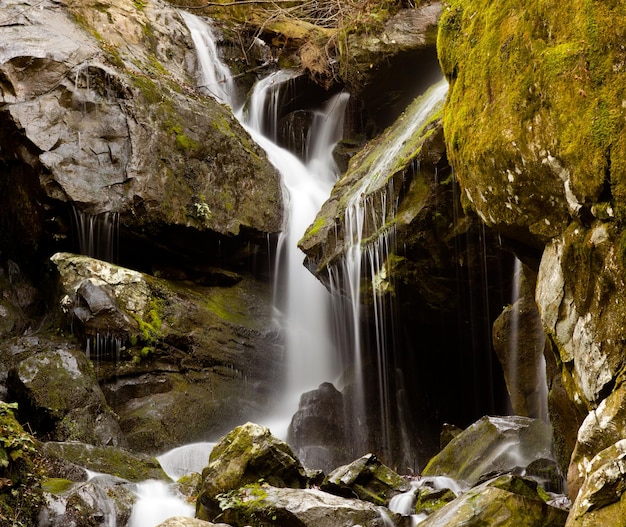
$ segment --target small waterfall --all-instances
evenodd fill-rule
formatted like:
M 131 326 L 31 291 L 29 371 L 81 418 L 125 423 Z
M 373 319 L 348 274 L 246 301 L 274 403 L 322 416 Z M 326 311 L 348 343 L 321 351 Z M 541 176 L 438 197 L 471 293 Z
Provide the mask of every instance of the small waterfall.
M 311 130 L 307 135 L 309 141 L 304 163 L 290 152 L 276 145 L 278 133 L 278 115 L 283 99 L 293 88 L 291 71 L 278 71 L 256 83 L 245 107 L 235 110 L 235 115 L 257 143 L 266 151 L 268 158 L 282 176 L 286 209 L 286 223 L 278 243 L 275 271 L 275 311 L 284 330 L 288 376 L 285 397 L 280 407 L 275 409 L 269 425 L 275 435 L 285 438 L 291 417 L 297 409 L 300 395 L 305 391 L 317 388 L 322 382 L 334 379 L 337 375 L 334 359 L 336 352 L 329 321 L 330 295 L 326 289 L 303 265 L 304 255 L 297 247 L 297 243 L 329 195 L 338 172 L 332 156 L 333 147 L 341 139 L 343 131 L 343 119 L 348 97 L 344 92 L 330 98 L 324 107 L 317 110 Z M 207 79 L 216 79 L 225 92 L 215 97 L 235 109 L 233 86 L 223 81 L 232 77 L 218 59 L 210 26 L 194 15 L 183 13 L 184 18 L 189 27 L 196 45 L 202 74 L 201 84 L 207 84 Z
M 138 498 L 132 510 L 128 523 L 128 527 L 155 527 L 167 519 L 176 516 L 190 517 L 193 518 L 195 513 L 195 507 L 173 492 L 170 486 L 166 482 L 154 480 L 149 480 L 138 484 L 136 491 Z
M 402 122 L 403 128 L 397 138 L 374 163 L 367 173 L 354 187 L 344 213 L 344 256 L 338 267 L 329 269 L 329 281 L 337 299 L 342 291 L 347 297 L 335 310 L 338 320 L 339 339 L 342 343 L 341 349 L 353 350 L 348 362 L 353 365 L 352 384 L 352 417 L 354 429 L 363 431 L 359 436 L 362 442 L 367 440 L 367 415 L 372 413 L 366 410 L 366 384 L 363 374 L 365 369 L 378 368 L 377 390 L 378 412 L 380 416 L 380 447 L 386 455 L 391 449 L 390 380 L 389 364 L 388 347 L 393 338 L 393 331 L 385 325 L 387 320 L 393 320 L 393 305 L 385 305 L 382 288 L 386 282 L 386 260 L 395 248 L 395 227 L 387 228 L 387 222 L 396 215 L 397 195 L 392 178 L 388 177 L 407 140 L 419 132 L 432 114 L 443 102 L 447 93 L 447 82 L 442 80 L 431 88 L 423 97 L 413 113 L 405 116 Z M 364 277 L 369 279 L 374 320 L 374 346 L 375 360 L 367 365 L 363 362 L 368 355 L 362 330 L 362 285 Z M 396 422 L 396 436 L 403 435 Z M 368 446 L 363 444 L 357 447 L 362 450 Z
M 73 215 L 77 237 L 79 253 L 88 256 L 112 263 L 117 263 L 119 250 L 119 212 L 105 212 L 98 214 L 92 214 L 73 208 Z

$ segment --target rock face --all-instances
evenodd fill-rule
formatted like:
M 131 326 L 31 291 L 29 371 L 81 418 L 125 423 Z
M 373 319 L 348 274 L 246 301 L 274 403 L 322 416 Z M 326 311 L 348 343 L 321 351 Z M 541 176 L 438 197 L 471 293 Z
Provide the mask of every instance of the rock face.
M 251 141 L 227 108 L 208 97 L 201 97 L 190 88 L 194 54 L 189 34 L 177 11 L 160 4 L 125 2 L 108 2 L 95 9 L 79 1 L 67 7 L 45 2 L 34 7 L 12 4 L 3 9 L 2 40 L 12 45 L 3 47 L 0 57 L 2 113 L 3 186 L 7 206 L 3 207 L 2 233 L 22 261 L 69 236 L 70 205 L 93 214 L 109 211 L 120 213 L 123 242 L 144 243 L 147 250 L 166 249 L 184 254 L 210 254 L 217 237 L 244 235 L 251 241 L 282 229 L 282 194 L 279 178 L 259 147 Z M 185 244 L 188 235 L 203 243 Z
M 451 86 L 444 116 L 447 152 L 470 206 L 492 227 L 512 240 L 521 259 L 532 253 L 531 246 L 543 251 L 537 279 L 536 300 L 560 376 L 551 380 L 551 397 L 570 400 L 567 421 L 553 414 L 556 436 L 562 439 L 564 460 L 574 449 L 568 477 L 572 499 L 584 485 L 592 459 L 624 436 L 621 414 L 624 325 L 623 249 L 624 194 L 623 167 L 626 154 L 623 111 L 624 85 L 623 51 L 620 36 L 625 30 L 622 5 L 589 5 L 582 15 L 576 3 L 559 4 L 559 9 L 547 10 L 538 2 L 503 2 L 496 11 L 480 1 L 451 2 L 440 21 L 439 45 L 440 61 Z M 586 523 L 585 512 L 578 508 L 573 521 Z M 574 445 L 571 437 L 587 413 Z
M 277 381 L 280 387 L 280 344 L 275 334 L 269 309 L 271 293 L 266 284 L 245 279 L 230 287 L 212 288 L 165 280 L 83 256 L 59 253 L 51 258 L 59 274 L 60 303 L 76 333 L 81 336 L 96 366 L 106 398 L 115 410 L 129 447 L 146 452 L 157 453 L 180 444 L 204 439 L 210 434 L 221 435 L 272 400 L 270 386 Z M 246 382 L 247 377 L 258 379 L 268 376 L 260 386 Z

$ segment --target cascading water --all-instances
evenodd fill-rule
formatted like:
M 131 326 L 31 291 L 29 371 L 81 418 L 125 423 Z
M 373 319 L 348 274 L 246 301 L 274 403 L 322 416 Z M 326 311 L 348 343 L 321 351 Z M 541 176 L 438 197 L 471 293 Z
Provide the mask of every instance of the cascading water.
M 216 98 L 232 107 L 236 116 L 254 139 L 266 152 L 270 161 L 280 172 L 285 190 L 286 223 L 278 243 L 275 278 L 276 289 L 275 309 L 284 332 L 288 370 L 286 393 L 279 407 L 275 408 L 268 424 L 275 435 L 285 438 L 291 417 L 297 409 L 300 394 L 338 376 L 334 362 L 336 352 L 329 322 L 330 296 L 327 290 L 303 265 L 304 256 L 297 247 L 297 243 L 329 195 L 339 172 L 331 154 L 335 145 L 342 138 L 344 113 L 348 98 L 347 93 L 339 93 L 331 97 L 322 109 L 315 111 L 312 126 L 307 135 L 305 162 L 276 144 L 280 95 L 290 89 L 293 72 L 278 71 L 256 83 L 245 107 L 236 109 L 231 92 Z M 184 16 L 196 45 L 202 77 L 198 84 L 203 86 L 224 78 L 224 70 L 214 50 L 214 44 L 206 44 L 212 39 L 210 27 L 203 21 L 185 12 Z M 220 82 L 221 88 L 228 85 L 224 82 Z
M 413 113 L 405 116 L 402 121 L 403 127 L 397 138 L 376 161 L 370 169 L 367 176 L 361 179 L 351 191 L 351 197 L 344 212 L 344 256 L 337 268 L 329 268 L 329 281 L 337 299 L 342 292 L 347 296 L 347 306 L 336 309 L 342 349 L 352 350 L 352 356 L 348 361 L 353 365 L 351 418 L 354 426 L 362 431 L 367 428 L 365 381 L 363 375 L 366 352 L 361 323 L 362 319 L 361 306 L 363 302 L 361 295 L 364 274 L 370 280 L 374 321 L 375 367 L 378 373 L 377 387 L 378 413 L 380 417 L 379 432 L 379 446 L 382 452 L 389 453 L 391 449 L 391 435 L 392 423 L 390 413 L 389 373 L 386 366 L 390 363 L 388 355 L 388 343 L 394 337 L 386 326 L 386 320 L 393 320 L 393 316 L 386 316 L 393 306 L 384 304 L 380 288 L 386 273 L 385 262 L 394 248 L 395 229 L 386 227 L 387 222 L 396 214 L 397 198 L 392 179 L 387 181 L 393 167 L 407 140 L 421 129 L 435 110 L 442 104 L 447 93 L 447 82 L 442 80 L 430 89 L 423 97 Z M 403 435 L 395 423 L 396 436 Z M 368 433 L 360 433 L 359 437 L 364 441 Z

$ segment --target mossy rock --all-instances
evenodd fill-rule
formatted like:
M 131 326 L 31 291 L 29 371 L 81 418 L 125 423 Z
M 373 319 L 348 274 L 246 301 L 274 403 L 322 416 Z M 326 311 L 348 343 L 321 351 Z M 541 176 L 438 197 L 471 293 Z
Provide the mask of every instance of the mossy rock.
M 519 416 L 493 417 L 485 416 L 450 441 L 442 451 L 431 459 L 423 470 L 424 476 L 446 476 L 473 485 L 480 481 L 483 476 L 498 471 L 522 470 L 535 460 L 544 458 L 553 459 L 552 448 L 552 434 L 550 426 L 543 421 Z
M 473 488 L 460 497 L 444 506 L 426 518 L 419 526 L 426 527 L 446 527 L 460 525 L 496 525 L 504 527 L 564 527 L 569 512 L 549 505 L 544 500 L 542 495 L 538 492 L 534 483 L 515 476 L 503 476 Z
M 149 479 L 170 480 L 155 458 L 144 454 L 136 453 L 116 447 L 98 446 L 75 442 L 47 442 L 42 445 L 41 451 L 43 455 L 55 459 L 66 460 L 95 472 L 107 474 L 133 482 L 139 482 Z
M 505 1 L 494 4 L 485 0 L 455 0 L 448 2 L 439 26 L 438 47 L 442 68 L 450 83 L 450 91 L 444 113 L 444 125 L 449 158 L 466 196 L 466 204 L 476 210 L 487 224 L 520 241 L 539 247 L 565 229 L 571 216 L 587 216 L 598 202 L 612 201 L 614 218 L 624 218 L 624 170 L 626 147 L 621 101 L 626 100 L 626 73 L 622 43 L 626 28 L 625 9 L 623 3 L 574 0 L 558 3 Z
M 355 497 L 379 505 L 387 506 L 394 495 L 410 490 L 410 483 L 385 465 L 373 454 L 368 454 L 349 464 L 336 469 L 326 477 L 320 488 L 327 492 L 346 497 Z

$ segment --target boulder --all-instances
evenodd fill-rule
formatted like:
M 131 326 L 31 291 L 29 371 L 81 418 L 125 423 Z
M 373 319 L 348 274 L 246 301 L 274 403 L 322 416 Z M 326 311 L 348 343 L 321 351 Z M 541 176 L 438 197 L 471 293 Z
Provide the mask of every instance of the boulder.
M 542 495 L 538 490 L 536 482 L 515 476 L 506 475 L 487 482 L 471 489 L 460 497 L 443 506 L 420 523 L 420 527 L 455 527 L 461 525 L 489 525 L 505 527 L 564 527 L 568 515 L 567 511 L 547 504 L 543 497 L 547 497 L 546 493 Z
M 552 449 L 552 435 L 550 426 L 541 420 L 518 416 L 493 417 L 485 416 L 450 441 L 442 451 L 431 459 L 423 470 L 423 476 L 442 475 L 474 485 L 489 473 L 516 471 L 521 474 L 534 461 L 544 458 L 554 460 Z
M 36 428 L 40 437 L 60 441 L 69 440 L 87 442 L 96 445 L 122 446 L 125 442 L 117 417 L 106 401 L 91 364 L 75 340 L 51 333 L 41 333 L 31 336 L 18 337 L 5 341 L 0 348 L 0 353 L 8 367 L 7 387 L 10 397 L 21 405 L 23 419 L 27 416 L 32 426 Z
M 595 525 L 623 525 L 626 519 L 623 503 L 626 487 L 626 440 L 622 439 L 601 451 L 589 461 L 586 467 L 584 482 L 578 492 L 565 527 L 579 527 Z
M 1 16 L 12 22 L 0 25 L 1 41 L 11 42 L 0 54 L 1 91 L 0 140 L 3 146 L 0 160 L 7 168 L 3 182 L 2 233 L 15 259 L 34 268 L 52 248 L 70 245 L 72 207 L 93 214 L 108 212 L 119 214 L 122 248 L 139 244 L 154 257 L 142 261 L 143 266 L 172 254 L 214 256 L 221 240 L 240 236 L 260 251 L 266 250 L 267 236 L 282 229 L 282 192 L 279 175 L 227 108 L 210 97 L 200 95 L 192 89 L 195 53 L 189 32 L 177 10 L 158 0 L 139 4 L 126 0 L 103 3 L 96 11 L 88 4 L 40 2 L 24 17 L 22 7 L 11 3 Z M 238 248 L 223 244 L 221 257 L 241 258 Z
M 40 448 L 42 455 L 50 459 L 56 460 L 67 461 L 85 468 L 93 472 L 103 473 L 132 482 L 138 482 L 150 479 L 165 480 L 169 479 L 155 458 L 148 455 L 130 451 L 120 448 L 105 446 L 97 446 L 76 442 L 48 442 L 42 444 Z
M 120 424 L 130 448 L 155 454 L 182 444 L 216 437 L 262 411 L 276 395 L 282 373 L 280 348 L 270 308 L 272 292 L 268 284 L 251 278 L 243 278 L 229 286 L 207 287 L 187 282 L 166 280 L 84 256 L 60 253 L 51 257 L 60 281 L 60 307 L 66 312 L 68 325 L 80 336 L 95 365 L 105 396 L 120 418 Z
M 277 527 L 351 527 L 358 525 L 365 527 L 381 527 L 389 525 L 397 515 L 384 508 L 364 501 L 339 497 L 314 489 L 277 488 L 264 484 L 246 486 L 230 492 L 218 495 L 219 502 L 221 509 L 215 521 L 223 521 L 235 527 L 243 527 L 247 525 L 269 525 Z
M 298 409 L 294 415 L 289 426 L 287 440 L 301 461 L 307 468 L 321 470 L 328 472 L 339 465 L 347 462 L 345 419 L 343 395 L 330 383 L 322 383 L 318 389 L 307 392 L 301 395 Z
M 287 443 L 273 436 L 268 428 L 252 423 L 247 423 L 237 427 L 219 441 L 211 452 L 208 466 L 203 470 L 200 490 L 197 503 L 197 516 L 203 519 L 213 519 L 210 514 L 215 508 L 217 496 L 251 483 L 266 482 L 276 487 L 305 488 L 307 481 L 307 474 Z
M 408 491 L 411 487 L 410 483 L 381 462 L 372 454 L 367 454 L 348 465 L 337 468 L 326 477 L 320 488 L 325 491 L 340 496 L 356 498 L 379 505 L 388 506 L 392 496 Z

